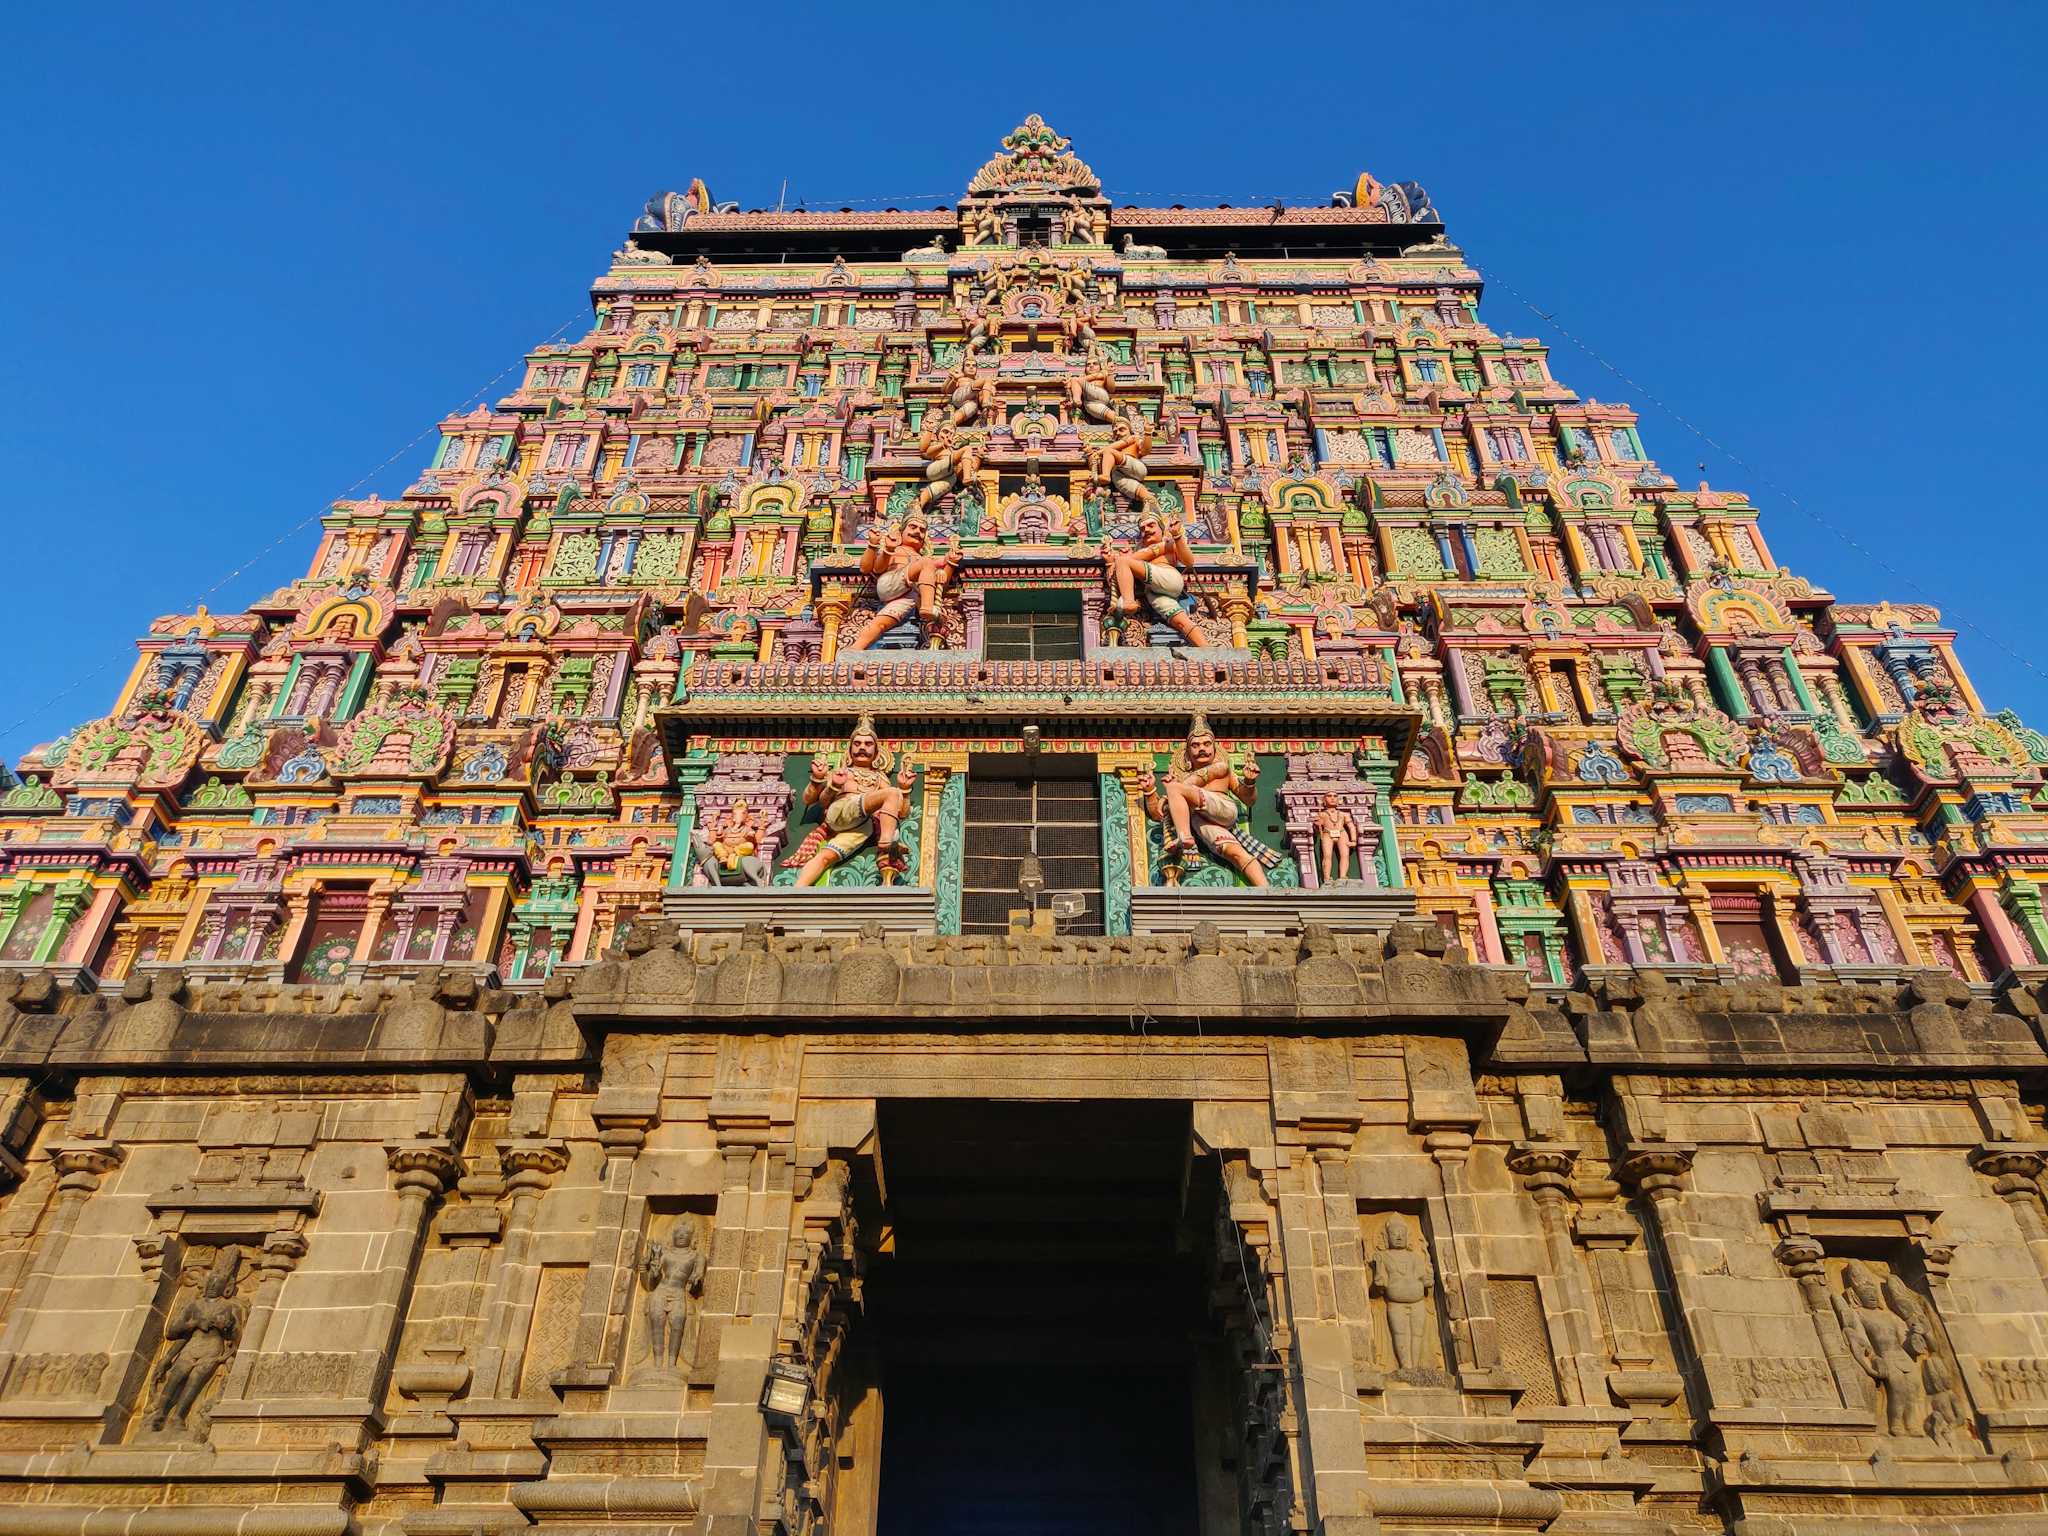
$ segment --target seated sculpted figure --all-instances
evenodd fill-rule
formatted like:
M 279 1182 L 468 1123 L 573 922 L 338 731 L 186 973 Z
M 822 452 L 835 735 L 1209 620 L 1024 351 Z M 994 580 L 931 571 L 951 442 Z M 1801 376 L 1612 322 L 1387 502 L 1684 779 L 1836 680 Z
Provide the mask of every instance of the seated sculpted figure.
M 803 805 L 821 809 L 823 825 L 808 835 L 790 862 L 802 862 L 796 886 L 814 886 L 828 871 L 859 853 L 871 839 L 876 843 L 882 884 L 893 884 L 908 863 L 898 839 L 898 828 L 908 809 L 915 769 L 906 757 L 893 780 L 882 764 L 880 743 L 870 718 L 863 714 L 850 734 L 845 761 L 835 769 L 821 756 L 814 756 Z
M 928 552 L 929 526 L 922 514 L 914 513 L 870 543 L 861 560 L 861 572 L 877 577 L 876 588 L 883 607 L 861 628 L 846 650 L 863 651 L 915 612 L 928 631 L 938 616 L 939 595 L 952 577 L 960 557 L 958 551 L 937 557 Z
M 1280 855 L 1257 840 L 1243 824 L 1256 793 L 1257 760 L 1251 757 L 1241 773 L 1221 749 L 1205 720 L 1198 714 L 1180 752 L 1176 753 L 1163 784 L 1149 769 L 1140 771 L 1138 781 L 1147 815 L 1163 824 L 1163 857 L 1172 862 L 1198 849 L 1231 868 L 1251 886 L 1262 887 L 1268 884 L 1265 871 L 1278 865 Z
M 1105 545 L 1102 552 L 1106 577 L 1111 589 L 1110 612 L 1122 618 L 1140 613 L 1139 593 L 1154 615 L 1175 629 L 1190 644 L 1199 646 L 1206 642 L 1200 630 L 1180 606 L 1194 558 L 1184 530 L 1155 511 L 1145 511 L 1139 518 L 1139 543 L 1134 549 L 1124 550 Z
M 746 799 L 739 799 L 692 832 L 691 843 L 702 869 L 712 885 L 729 886 L 743 883 L 765 887 L 769 878 L 767 860 L 758 853 L 764 826 Z

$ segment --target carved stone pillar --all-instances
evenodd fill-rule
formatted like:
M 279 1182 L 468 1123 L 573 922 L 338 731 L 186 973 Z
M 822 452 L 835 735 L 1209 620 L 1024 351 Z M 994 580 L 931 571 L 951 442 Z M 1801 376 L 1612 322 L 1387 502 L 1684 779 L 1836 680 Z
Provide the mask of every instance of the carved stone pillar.
M 1697 1150 L 1694 1144 L 1669 1141 L 1630 1142 L 1615 1169 L 1619 1181 L 1633 1188 L 1647 1207 L 1664 1260 L 1663 1268 L 1677 1294 L 1681 1316 L 1707 1316 L 1712 1311 L 1698 1291 L 1699 1266 L 1691 1247 L 1691 1237 L 1682 1208 L 1682 1194 Z M 1698 1359 L 1697 1340 L 1682 1336 L 1677 1343 Z
M 616 1381 L 621 1360 L 606 1357 L 606 1340 L 611 1336 L 622 1351 L 626 1344 L 629 1312 L 633 1300 L 639 1235 L 644 1226 L 645 1198 L 632 1195 L 633 1170 L 651 1129 L 659 1122 L 660 1092 L 658 1082 L 647 1086 L 601 1085 L 591 1110 L 605 1157 L 594 1219 L 600 1238 L 589 1266 L 568 1379 L 575 1387 L 604 1387 Z M 655 1057 L 657 1070 L 665 1058 Z
M 222 1403 L 242 1400 L 247 1395 L 249 1379 L 266 1340 L 283 1284 L 307 1250 L 307 1239 L 297 1230 L 284 1229 L 272 1232 L 250 1258 L 257 1275 L 257 1285 L 238 1346 L 229 1366 L 221 1395 Z
M 1869 1407 L 1873 1401 L 1872 1384 L 1850 1353 L 1826 1285 L 1825 1252 L 1819 1241 L 1803 1234 L 1783 1238 L 1773 1253 L 1796 1282 L 1813 1320 L 1831 1373 L 1846 1406 Z
M 1570 1406 L 1601 1402 L 1604 1370 L 1594 1301 L 1570 1227 L 1570 1177 L 1577 1149 L 1558 1143 L 1517 1141 L 1506 1157 L 1509 1169 L 1520 1176 L 1538 1211 L 1557 1291 L 1565 1306 L 1549 1315 L 1550 1327 L 1561 1333 L 1567 1346 L 1558 1375 L 1563 1401 Z
M 69 1141 L 52 1149 L 52 1165 L 58 1176 L 56 1195 L 28 1274 L 16 1296 L 7 1328 L 0 1336 L 0 1377 L 17 1353 L 62 1268 L 69 1242 L 86 1201 L 98 1188 L 105 1177 L 119 1166 L 124 1154 L 114 1142 L 95 1138 Z
M 538 1274 L 530 1261 L 534 1215 L 540 1199 L 554 1176 L 567 1166 L 566 1152 L 560 1143 L 535 1139 L 509 1142 L 500 1149 L 500 1163 L 506 1175 L 510 1206 L 484 1313 L 486 1344 L 479 1353 L 476 1375 L 479 1390 L 489 1398 L 517 1397 Z
M 2048 1281 L 2048 1219 L 2044 1219 L 2044 1195 L 2040 1181 L 2044 1168 L 2048 1168 L 2048 1148 L 2016 1143 L 1987 1142 L 1972 1150 L 1969 1161 L 1977 1172 L 1991 1179 L 1993 1191 L 2006 1201 L 2044 1283 Z

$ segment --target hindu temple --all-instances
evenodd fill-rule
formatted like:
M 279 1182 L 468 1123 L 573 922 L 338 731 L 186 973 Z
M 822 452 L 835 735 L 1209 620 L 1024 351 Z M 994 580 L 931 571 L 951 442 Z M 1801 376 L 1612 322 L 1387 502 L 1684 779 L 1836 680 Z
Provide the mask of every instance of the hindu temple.
M 299 577 L 247 606 L 157 619 L 109 710 L 24 755 L 0 781 L 0 1536 L 1805 1536 L 2023 1536 L 2048 1530 L 2048 737 L 1979 699 L 1935 608 L 1835 595 L 1776 562 L 1754 501 L 1669 472 L 1631 407 L 1580 394 L 1495 302 L 1422 185 L 1361 174 L 1319 206 L 1128 206 L 1035 115 L 938 207 L 744 210 L 697 181 L 651 198 L 593 283 L 587 332 L 535 348 L 503 397 L 460 403 L 402 496 L 335 502 Z

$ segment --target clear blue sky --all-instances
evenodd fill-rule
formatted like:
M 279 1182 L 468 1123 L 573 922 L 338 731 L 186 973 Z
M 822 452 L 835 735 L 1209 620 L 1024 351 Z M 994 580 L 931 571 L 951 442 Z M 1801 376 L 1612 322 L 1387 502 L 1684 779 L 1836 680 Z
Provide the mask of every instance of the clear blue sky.
M 1753 492 L 1778 558 L 1842 597 L 1934 600 L 1963 631 L 1963 658 L 1987 700 L 2048 728 L 2047 647 L 2041 647 L 2040 409 L 2030 380 L 2048 355 L 2041 90 L 2048 29 L 2042 5 L 1479 5 L 1411 10 L 1124 4 L 1104 7 L 687 6 L 650 10 L 457 4 L 347 7 L 20 6 L 5 25 L 0 300 L 7 318 L 0 454 L 10 486 L 9 656 L 0 676 L 0 750 L 8 758 L 107 708 L 147 622 L 202 600 L 231 609 L 304 572 L 308 531 L 221 579 L 354 484 L 395 495 L 424 461 L 426 444 L 376 467 L 572 317 L 648 194 L 704 176 L 717 198 L 772 205 L 786 176 L 791 200 L 952 199 L 1005 130 L 1042 111 L 1122 198 L 1321 201 L 1359 172 L 1425 182 L 1458 240 L 1490 278 L 1488 322 L 1552 342 L 1557 370 L 1585 394 L 1637 403 L 1650 449 L 1675 476 Z M 1564 340 L 1562 325 L 1729 450 L 1710 449 Z M 1787 493 L 1896 568 L 1891 571 L 1786 503 Z

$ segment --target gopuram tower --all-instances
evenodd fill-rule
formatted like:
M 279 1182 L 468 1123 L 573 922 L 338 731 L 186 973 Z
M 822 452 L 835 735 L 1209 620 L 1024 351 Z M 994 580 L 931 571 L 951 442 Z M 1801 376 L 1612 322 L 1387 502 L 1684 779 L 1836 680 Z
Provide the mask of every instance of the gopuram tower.
M 1744 495 L 1679 485 L 1650 455 L 1633 412 L 1560 383 L 1541 344 L 1482 323 L 1481 285 L 1420 185 L 1360 178 L 1325 207 L 1115 207 L 1066 141 L 1035 115 L 939 210 L 744 212 L 697 184 L 654 199 L 595 287 L 589 333 L 533 352 L 513 392 L 445 421 L 431 462 L 401 498 L 336 503 L 304 576 L 240 611 L 158 619 L 111 711 L 26 754 L 0 798 L 0 1536 L 1387 1536 L 2018 1535 L 2048 1530 L 2046 738 L 1979 701 L 1933 608 L 1836 599 L 1777 564 Z

